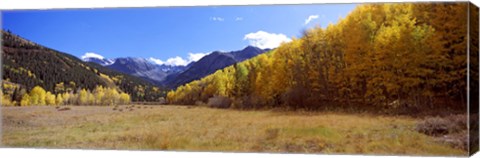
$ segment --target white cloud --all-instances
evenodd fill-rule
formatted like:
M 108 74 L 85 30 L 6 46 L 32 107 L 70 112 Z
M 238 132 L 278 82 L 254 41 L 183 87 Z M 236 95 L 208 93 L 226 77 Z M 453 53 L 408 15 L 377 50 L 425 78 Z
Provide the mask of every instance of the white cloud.
M 167 65 L 178 66 L 182 66 L 180 65 L 184 66 L 188 64 L 189 62 L 190 64 L 190 62 L 178 56 L 172 58 L 170 58 L 165 61 L 160 60 L 162 59 L 158 59 L 151 57 L 149 59 L 150 61 L 156 64 L 163 65 L 163 64 Z
M 81 57 L 82 59 L 89 58 L 93 58 L 104 59 L 104 57 L 100 55 L 93 52 L 87 52 Z
M 243 17 L 237 17 L 236 16 L 235 21 L 242 21 L 243 19 Z
M 224 18 L 220 17 L 210 17 L 211 20 L 216 21 L 224 21 Z
M 175 56 L 177 57 L 166 59 L 168 60 L 164 63 L 167 65 L 174 65 L 178 66 L 180 65 L 184 65 L 184 66 L 188 64 L 189 62 L 178 56 Z
M 199 60 L 210 53 L 189 53 L 188 59 L 183 59 L 183 58 L 178 56 L 171 58 L 170 58 L 165 61 L 163 61 L 163 60 L 151 57 L 147 60 L 149 60 L 154 63 L 160 65 L 164 65 L 162 64 L 176 66 L 181 66 L 179 65 L 185 66 L 192 62 L 195 62 Z
M 258 47 L 262 49 L 269 48 L 271 49 L 274 48 L 278 47 L 281 43 L 285 42 L 289 42 L 292 40 L 283 34 L 281 34 L 269 33 L 261 30 L 254 33 L 250 33 L 245 35 L 244 38 L 244 40 L 249 40 L 250 44 L 250 45 Z
M 195 61 L 195 62 L 199 60 L 205 56 L 211 53 L 189 53 L 189 62 Z
M 162 61 L 162 60 L 151 57 L 150 56 L 149 60 L 156 64 L 161 65 L 165 63 Z
M 310 15 L 305 21 L 304 25 L 306 25 L 312 21 L 313 20 L 319 18 L 319 15 Z

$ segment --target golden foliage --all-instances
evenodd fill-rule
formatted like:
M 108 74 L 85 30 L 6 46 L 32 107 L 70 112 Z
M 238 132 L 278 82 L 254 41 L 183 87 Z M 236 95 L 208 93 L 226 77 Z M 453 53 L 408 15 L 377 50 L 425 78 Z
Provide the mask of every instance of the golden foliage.
M 197 101 L 207 102 L 210 97 L 223 96 L 232 99 L 236 108 L 252 108 L 285 107 L 295 109 L 316 109 L 339 105 L 368 105 L 386 108 L 400 107 L 397 105 L 431 107 L 436 104 L 440 104 L 460 108 L 465 108 L 465 104 L 453 104 L 457 102 L 464 102 L 466 79 L 466 9 L 467 3 L 403 3 L 399 4 L 369 4 L 359 6 L 345 18 L 340 20 L 337 24 L 322 28 L 317 28 L 306 30 L 301 38 L 282 45 L 274 50 L 218 71 L 200 80 L 191 82 L 172 91 L 167 94 L 167 101 L 176 104 L 193 104 Z M 450 101 L 435 101 L 436 97 Z

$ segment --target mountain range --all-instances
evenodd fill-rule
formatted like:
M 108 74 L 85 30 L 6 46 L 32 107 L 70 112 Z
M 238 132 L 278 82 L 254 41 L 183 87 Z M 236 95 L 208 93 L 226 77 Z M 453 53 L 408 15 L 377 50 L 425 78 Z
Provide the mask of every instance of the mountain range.
M 117 71 L 139 77 L 157 85 L 171 88 L 175 88 L 179 86 L 204 77 L 218 70 L 253 57 L 270 50 L 271 49 L 262 49 L 252 46 L 248 46 L 241 50 L 227 52 L 215 51 L 203 57 L 196 62 L 194 61 L 185 66 L 181 65 L 175 65 L 157 64 L 149 59 L 129 57 L 123 57 L 112 59 L 106 59 L 102 57 L 83 57 L 82 60 L 86 62 L 92 62 Z

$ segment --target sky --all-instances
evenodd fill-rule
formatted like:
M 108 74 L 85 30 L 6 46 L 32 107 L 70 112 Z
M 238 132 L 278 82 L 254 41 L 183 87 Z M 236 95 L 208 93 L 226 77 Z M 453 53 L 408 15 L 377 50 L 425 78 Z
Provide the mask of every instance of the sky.
M 300 37 L 302 31 L 316 26 L 325 27 L 329 24 L 334 24 L 342 17 L 346 16 L 355 8 L 356 4 L 318 4 L 316 5 L 271 5 L 249 6 L 209 6 L 185 7 L 124 8 L 68 9 L 44 10 L 18 10 L 2 11 L 2 28 L 27 39 L 62 52 L 68 53 L 78 57 L 87 56 L 93 56 L 111 59 L 119 57 L 137 57 L 146 58 L 159 64 L 176 65 L 185 65 L 192 61 L 198 60 L 212 51 L 227 51 L 240 50 L 249 45 L 265 48 L 274 48 L 283 42 L 288 42 L 295 37 Z

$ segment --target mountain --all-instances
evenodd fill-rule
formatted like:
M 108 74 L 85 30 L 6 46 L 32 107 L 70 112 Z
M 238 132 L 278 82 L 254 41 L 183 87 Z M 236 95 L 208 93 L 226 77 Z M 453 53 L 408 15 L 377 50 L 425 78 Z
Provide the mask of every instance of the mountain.
M 181 72 L 190 67 L 192 63 L 193 63 L 195 62 L 191 62 L 191 63 L 185 66 L 179 65 L 173 66 L 175 65 L 167 65 L 163 64 L 158 66 L 163 72 L 172 73 Z
M 172 74 L 166 77 L 166 79 L 162 84 L 167 87 L 174 88 L 189 82 L 200 79 L 208 75 L 213 73 L 218 70 L 234 64 L 256 56 L 270 50 L 271 49 L 261 49 L 257 47 L 252 46 L 248 46 L 243 49 L 238 51 L 225 52 L 215 51 L 210 54 L 205 56 L 198 61 L 192 64 L 184 71 L 180 73 L 176 74 Z
M 179 72 L 184 70 L 185 66 L 158 65 L 154 63 L 149 60 L 142 58 L 136 58 L 129 57 L 125 58 L 117 58 L 113 64 L 106 66 L 111 69 L 115 70 L 135 76 L 140 77 L 154 83 L 159 84 L 169 75 L 173 73 Z
M 127 58 L 117 58 L 113 64 L 106 66 L 108 67 L 115 70 L 129 74 L 132 74 L 146 72 L 154 70 L 156 67 L 156 65 L 152 63 L 145 59 L 141 58 L 125 57 Z
M 88 62 L 95 63 L 106 67 L 119 72 L 124 73 L 138 77 L 148 81 L 155 84 L 159 84 L 164 81 L 167 76 L 171 74 L 180 72 L 185 70 L 186 66 L 181 66 L 167 65 L 165 64 L 159 65 L 155 63 L 148 59 L 132 57 L 123 57 L 112 59 L 107 59 L 97 54 L 92 54 L 86 53 L 88 54 L 81 57 L 83 61 Z
M 244 50 L 230 52 L 230 54 L 232 54 L 237 62 L 240 62 L 253 57 L 262 53 L 271 50 L 269 49 L 261 49 L 257 47 L 252 46 L 248 46 L 243 49 Z
M 7 31 L 2 31 L 2 66 L 3 80 L 20 86 L 21 90 L 28 91 L 36 86 L 40 86 L 53 93 L 59 93 L 77 90 L 83 88 L 91 90 L 100 85 L 105 87 L 116 88 L 131 95 L 133 101 L 153 101 L 165 94 L 161 91 L 161 88 L 134 76 L 117 72 L 95 63 L 85 62 L 74 56 L 45 47 L 25 39 Z M 138 89 L 142 89 L 144 93 L 138 93 Z

